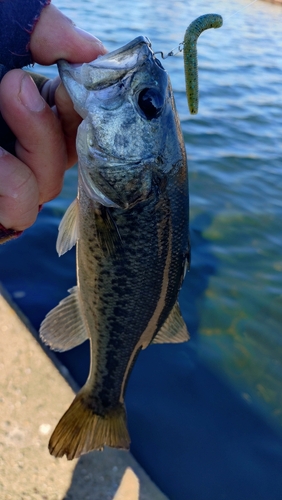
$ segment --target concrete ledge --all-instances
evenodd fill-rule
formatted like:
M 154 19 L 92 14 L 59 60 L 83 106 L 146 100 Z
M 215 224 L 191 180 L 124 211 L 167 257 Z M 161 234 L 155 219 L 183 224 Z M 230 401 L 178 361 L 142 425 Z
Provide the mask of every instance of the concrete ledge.
M 5 500 L 159 500 L 167 499 L 149 478 L 130 453 L 106 448 L 105 452 L 93 452 L 71 462 L 64 459 L 56 459 L 49 455 L 47 444 L 52 430 L 72 400 L 74 383 L 56 359 L 50 359 L 34 337 L 34 333 L 26 320 L 17 309 L 4 290 L 0 288 L 0 425 L 0 499 Z

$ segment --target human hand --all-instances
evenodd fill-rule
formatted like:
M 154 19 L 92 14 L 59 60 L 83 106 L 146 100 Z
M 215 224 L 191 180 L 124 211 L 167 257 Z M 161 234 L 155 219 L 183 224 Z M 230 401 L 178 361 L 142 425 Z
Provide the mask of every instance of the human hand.
M 9 71 L 3 78 L 0 87 L 0 110 L 5 121 L 17 138 L 15 147 L 16 157 L 0 148 L 0 223 L 6 228 L 22 231 L 35 222 L 39 206 L 57 196 L 62 188 L 64 172 L 77 161 L 75 146 L 76 131 L 81 119 L 74 109 L 71 101 L 59 78 L 46 82 L 40 94 L 30 76 L 20 69 Z M 39 20 L 31 37 L 30 48 L 34 61 L 44 65 L 50 65 L 62 58 L 74 63 L 89 62 L 106 51 L 100 41 L 78 28 L 54 6 L 50 5 L 43 9 Z

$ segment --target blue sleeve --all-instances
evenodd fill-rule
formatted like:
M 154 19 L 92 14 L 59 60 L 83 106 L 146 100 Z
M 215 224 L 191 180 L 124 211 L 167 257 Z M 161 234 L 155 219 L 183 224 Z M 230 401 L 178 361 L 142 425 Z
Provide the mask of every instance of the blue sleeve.
M 8 70 L 16 68 L 21 68 L 33 62 L 29 47 L 30 38 L 42 10 L 45 6 L 49 4 L 51 0 L 0 0 L 0 18 L 1 22 L 0 39 L 0 80 Z
M 15 68 L 21 68 L 33 62 L 29 48 L 30 38 L 43 8 L 49 4 L 51 0 L 0 0 L 0 21 L 1 25 L 0 34 L 0 81 L 4 75 L 8 71 Z M 15 138 L 0 114 L 0 144 L 14 143 Z M 0 222 L 0 244 L 18 236 L 23 232 L 3 227 Z M 6 146 L 6 149 L 13 153 L 12 149 Z

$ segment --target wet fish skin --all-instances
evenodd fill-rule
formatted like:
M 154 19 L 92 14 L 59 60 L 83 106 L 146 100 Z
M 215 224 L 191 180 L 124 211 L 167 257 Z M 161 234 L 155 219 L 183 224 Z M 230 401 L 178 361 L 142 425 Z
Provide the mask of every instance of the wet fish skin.
M 153 342 L 176 342 L 188 340 L 188 334 L 177 303 L 177 299 L 190 255 L 188 228 L 188 187 L 185 149 L 168 76 L 152 53 L 148 39 L 140 37 L 126 46 L 91 63 L 80 72 L 66 63 L 61 63 L 61 76 L 78 110 L 84 118 L 78 134 L 79 177 L 78 198 L 69 209 L 61 223 L 57 247 L 60 253 L 67 251 L 73 244 L 77 243 L 77 285 L 66 299 L 48 314 L 41 327 L 41 338 L 54 349 L 63 350 L 73 347 L 90 337 L 91 365 L 88 380 L 58 424 L 50 440 L 49 449 L 56 456 L 66 456 L 71 459 L 93 449 L 102 449 L 104 445 L 128 449 L 130 441 L 126 426 L 124 395 L 128 378 L 139 352 Z

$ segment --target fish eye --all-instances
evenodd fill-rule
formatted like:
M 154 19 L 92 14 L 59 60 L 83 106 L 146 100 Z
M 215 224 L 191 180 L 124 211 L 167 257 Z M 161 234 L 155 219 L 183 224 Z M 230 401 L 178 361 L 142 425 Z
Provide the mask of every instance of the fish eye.
M 164 101 L 163 97 L 157 89 L 151 88 L 144 88 L 140 93 L 138 99 L 138 104 L 145 117 L 149 120 L 156 118 L 159 116 L 163 107 Z

